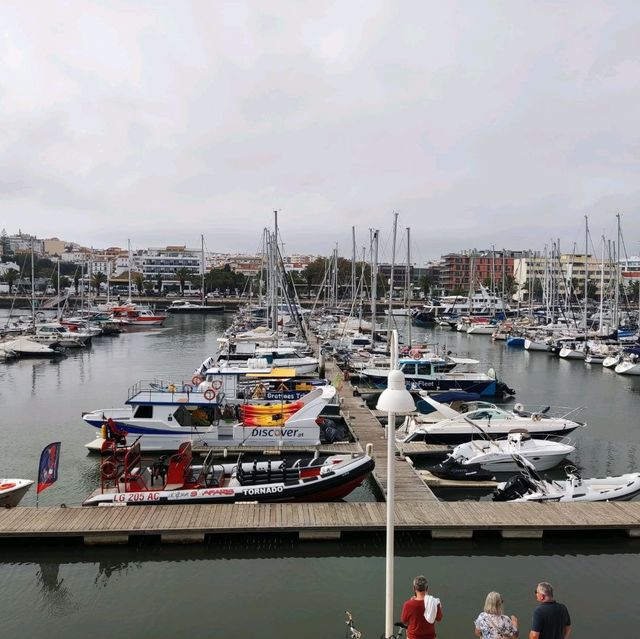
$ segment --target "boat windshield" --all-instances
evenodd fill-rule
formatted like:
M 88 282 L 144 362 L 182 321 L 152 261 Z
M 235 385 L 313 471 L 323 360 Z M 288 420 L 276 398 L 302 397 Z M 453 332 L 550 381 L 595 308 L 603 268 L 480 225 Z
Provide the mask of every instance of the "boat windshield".
M 489 420 L 493 421 L 498 420 L 503 420 L 509 418 L 509 415 L 498 409 L 494 408 L 481 408 L 483 409 L 476 410 L 466 414 L 466 418 L 473 420 Z

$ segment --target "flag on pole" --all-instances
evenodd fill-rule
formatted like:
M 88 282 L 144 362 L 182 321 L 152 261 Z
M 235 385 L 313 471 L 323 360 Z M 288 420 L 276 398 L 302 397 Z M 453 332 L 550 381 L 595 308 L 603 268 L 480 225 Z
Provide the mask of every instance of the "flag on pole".
M 39 465 L 37 490 L 36 494 L 38 494 L 55 483 L 58 477 L 58 467 L 60 455 L 61 442 L 54 442 L 45 447 L 41 453 Z

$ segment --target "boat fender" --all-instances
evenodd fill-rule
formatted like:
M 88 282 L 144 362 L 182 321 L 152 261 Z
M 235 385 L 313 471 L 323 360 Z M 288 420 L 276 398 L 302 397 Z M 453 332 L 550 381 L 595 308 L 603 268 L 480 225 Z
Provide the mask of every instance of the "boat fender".
M 117 468 L 115 463 L 111 460 L 105 460 L 100 467 L 101 475 L 104 479 L 115 479 L 117 472 Z
M 198 386 L 204 380 L 198 375 L 194 375 L 191 381 L 194 386 Z
M 204 398 L 209 401 L 211 401 L 215 398 L 216 394 L 212 389 L 207 389 L 204 393 Z
M 524 407 L 522 403 L 516 403 L 514 406 L 514 412 L 519 413 L 521 413 L 524 409 Z

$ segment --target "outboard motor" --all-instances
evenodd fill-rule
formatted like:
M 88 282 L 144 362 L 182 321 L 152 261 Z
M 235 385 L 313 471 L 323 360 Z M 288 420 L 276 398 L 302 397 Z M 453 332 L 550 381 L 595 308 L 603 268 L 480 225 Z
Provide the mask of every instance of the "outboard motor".
M 493 501 L 510 501 L 524 496 L 530 492 L 538 490 L 535 484 L 528 476 L 520 474 L 511 477 L 505 484 L 502 489 L 496 489 L 493 493 Z

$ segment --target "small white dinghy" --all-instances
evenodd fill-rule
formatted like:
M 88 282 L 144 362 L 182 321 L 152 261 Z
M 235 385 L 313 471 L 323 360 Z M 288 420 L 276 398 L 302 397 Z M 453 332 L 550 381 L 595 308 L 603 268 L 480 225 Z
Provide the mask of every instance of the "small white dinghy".
M 7 478 L 0 478 L 0 507 L 5 507 L 7 508 L 16 506 L 21 500 L 34 482 L 34 480 Z
M 574 466 L 565 466 L 566 479 L 559 481 L 542 479 L 533 466 L 520 455 L 513 455 L 520 467 L 521 473 L 514 476 L 506 482 L 498 484 L 493 496 L 494 501 L 533 502 L 588 502 L 622 500 L 630 500 L 640 492 L 640 473 L 629 473 L 612 477 L 583 479 Z

